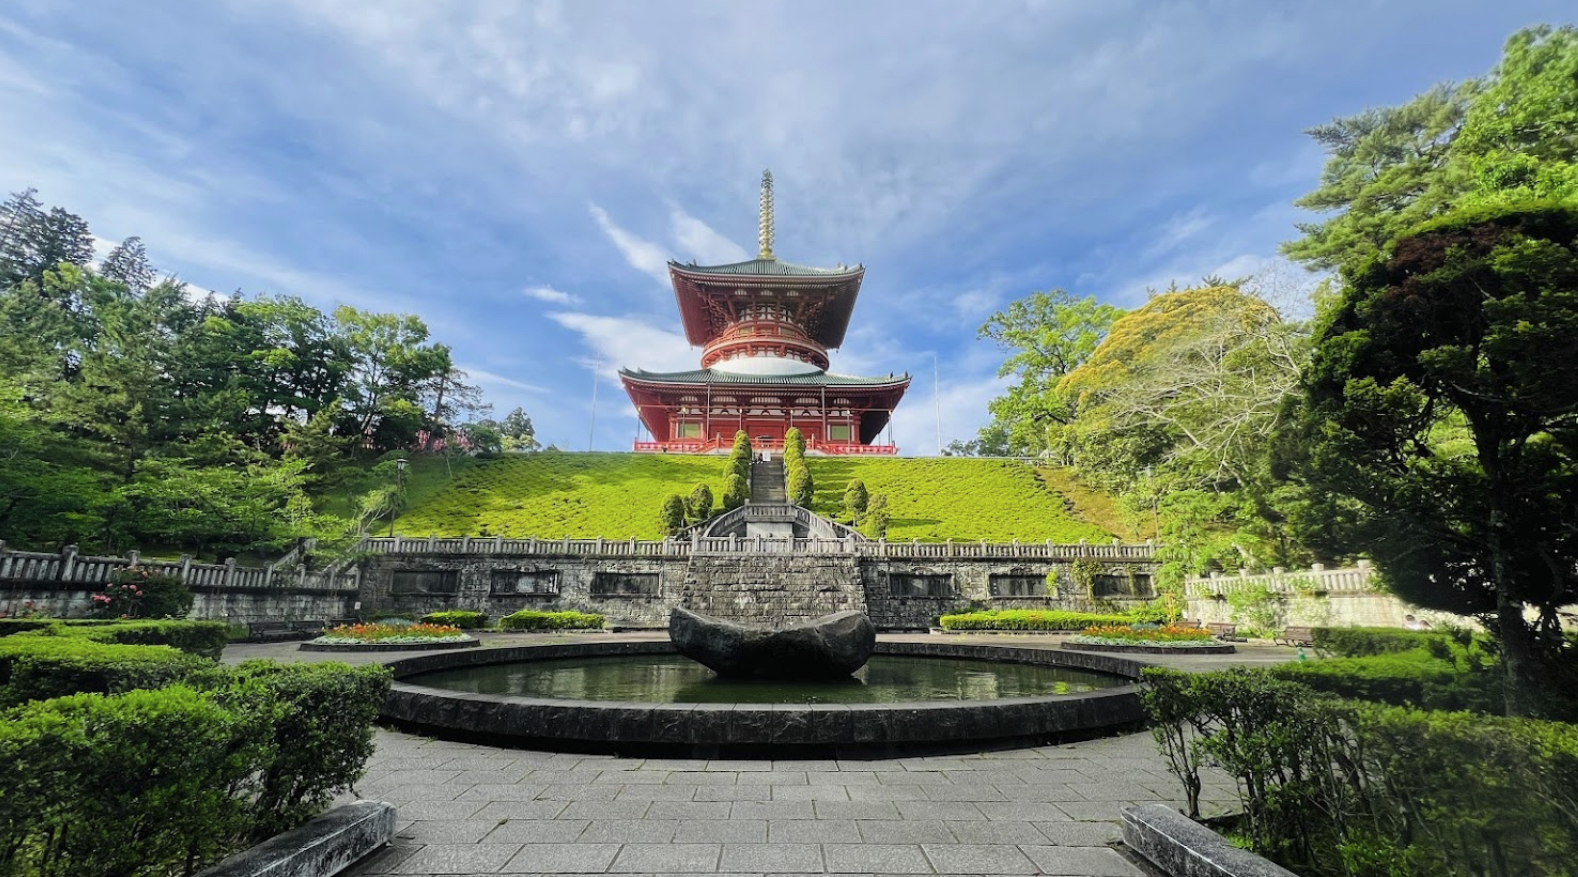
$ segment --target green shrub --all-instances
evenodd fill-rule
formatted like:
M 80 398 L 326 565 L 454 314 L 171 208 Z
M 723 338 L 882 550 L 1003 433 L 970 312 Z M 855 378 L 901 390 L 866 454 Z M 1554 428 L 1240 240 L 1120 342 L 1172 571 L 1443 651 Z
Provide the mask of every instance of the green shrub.
M 500 629 L 511 630 L 558 630 L 581 629 L 601 629 L 605 623 L 605 617 L 599 614 L 570 611 L 553 612 L 530 610 L 522 610 L 500 619 Z
M 140 875 L 188 872 L 227 852 L 237 839 L 251 835 L 250 798 L 256 773 L 272 748 L 265 729 L 273 711 L 265 708 L 227 709 L 208 695 L 178 685 L 155 691 L 133 691 L 114 696 L 82 694 L 25 704 L 0 720 L 0 763 L 26 768 L 0 771 L 0 872 L 26 874 Z
M 220 621 L 183 621 L 177 620 L 151 621 L 128 621 L 102 625 L 66 627 L 65 635 L 78 636 L 99 642 L 128 645 L 167 645 L 192 655 L 218 660 L 230 639 L 230 626 Z
M 1268 669 L 1272 675 L 1342 697 L 1400 706 L 1413 706 L 1431 709 L 1464 710 L 1493 713 L 1503 709 L 1502 675 L 1495 667 L 1466 654 L 1436 654 L 1417 648 L 1411 651 L 1373 654 L 1366 657 L 1338 658 L 1283 664 Z
M 1110 615 L 1049 610 L 990 610 L 984 611 L 944 615 L 938 621 L 943 630 L 1080 631 L 1093 626 L 1130 624 L 1135 620 L 1129 615 Z
M 373 748 L 372 724 L 387 694 L 391 677 L 386 668 L 320 664 L 281 665 L 250 661 L 234 668 L 209 665 L 190 674 L 190 683 L 115 695 L 81 694 L 24 704 L 0 717 L 0 764 L 26 766 L 0 772 L 0 874 L 154 875 L 189 873 L 226 854 L 309 819 L 359 777 Z M 156 647 L 101 646 L 121 650 Z M 97 643 L 58 638 L 91 647 Z
M 485 626 L 488 617 L 486 613 L 464 610 L 446 610 L 429 613 L 419 618 L 420 622 L 438 625 L 447 625 L 466 630 L 479 629 Z
M 809 508 L 814 498 L 814 481 L 810 471 L 803 461 L 786 467 L 786 485 L 790 500 L 797 505 Z
M 125 623 L 118 619 L 67 619 L 43 617 L 33 617 L 29 618 L 0 618 L 0 638 L 16 634 L 40 630 L 67 629 L 81 627 L 102 626 Z
M 736 509 L 744 505 L 749 497 L 749 489 L 746 479 L 735 473 L 730 473 L 726 478 L 721 502 L 724 510 L 729 511 Z
M 77 636 L 49 636 L 34 634 L 0 638 L 0 706 L 65 696 L 81 692 L 118 693 L 141 688 L 158 688 L 182 679 L 196 671 L 212 666 L 212 662 L 164 645 L 122 645 L 100 642 Z
M 1409 651 L 1425 648 L 1429 643 L 1450 640 L 1449 636 L 1443 633 L 1382 627 L 1317 627 L 1312 630 L 1312 641 L 1318 651 L 1340 657 L 1361 657 Z
M 696 485 L 686 501 L 687 519 L 693 522 L 700 522 L 708 520 L 712 515 L 714 503 L 714 498 L 711 488 L 704 483 Z
M 187 585 L 177 576 L 153 573 L 146 568 L 134 567 L 116 571 L 102 593 L 94 595 L 94 615 L 104 618 L 116 618 L 181 619 L 191 612 L 195 599 Z
M 659 515 L 664 536 L 674 536 L 686 527 L 687 510 L 685 499 L 677 494 L 671 494 L 664 499 Z
M 1197 815 L 1203 768 L 1214 765 L 1234 778 L 1243 814 L 1237 826 L 1250 847 L 1306 877 L 1344 877 L 1394 875 L 1569 875 L 1578 874 L 1578 727 L 1563 723 L 1400 708 L 1339 700 L 1262 671 L 1243 669 L 1197 674 L 1152 668 L 1145 671 L 1144 703 L 1155 724 L 1154 734 L 1182 782 L 1192 815 Z
M 392 678 L 390 671 L 381 665 L 354 667 L 340 663 L 284 664 L 252 660 L 227 669 L 214 693 L 219 701 L 239 709 L 253 703 L 270 703 L 280 707 L 269 726 L 272 755 L 261 773 L 254 814 L 259 834 L 270 835 L 294 826 L 320 811 L 335 795 L 358 779 L 374 749 L 373 725 L 389 692 Z
M 858 478 L 850 480 L 844 494 L 844 509 L 853 524 L 858 525 L 862 517 L 867 511 L 870 497 L 867 489 L 862 481 Z

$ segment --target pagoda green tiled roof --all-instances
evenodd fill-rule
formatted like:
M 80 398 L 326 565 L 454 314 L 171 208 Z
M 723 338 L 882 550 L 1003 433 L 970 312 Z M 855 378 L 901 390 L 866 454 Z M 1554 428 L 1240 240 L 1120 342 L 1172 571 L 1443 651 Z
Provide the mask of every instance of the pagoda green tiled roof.
M 710 368 L 686 371 L 662 373 L 628 369 L 620 369 L 621 376 L 644 382 L 672 384 L 757 385 L 820 386 L 841 387 L 885 386 L 907 381 L 908 375 L 891 375 L 876 377 L 861 377 L 821 371 L 788 375 L 757 375 L 733 373 Z
M 757 258 L 741 262 L 714 266 L 701 266 L 670 261 L 669 266 L 685 273 L 742 276 L 836 277 L 855 275 L 863 271 L 862 266 L 829 268 L 803 266 L 774 259 Z

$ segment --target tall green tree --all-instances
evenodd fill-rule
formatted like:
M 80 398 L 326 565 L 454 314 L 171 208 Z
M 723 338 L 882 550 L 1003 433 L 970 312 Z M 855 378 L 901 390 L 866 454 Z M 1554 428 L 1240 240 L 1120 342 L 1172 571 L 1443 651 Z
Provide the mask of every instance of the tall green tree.
M 391 449 L 407 442 L 423 424 L 425 413 L 420 401 L 421 387 L 452 368 L 448 347 L 428 343 L 428 328 L 419 318 L 410 315 L 376 314 L 341 305 L 333 316 L 351 354 L 352 369 L 344 394 L 348 432 L 361 437 L 377 449 Z
M 990 317 L 979 329 L 978 337 L 991 340 L 1008 353 L 998 376 L 1015 378 L 1005 394 L 988 403 L 994 422 L 979 435 L 981 453 L 1031 455 L 1048 449 L 1048 429 L 1071 420 L 1075 412 L 1055 390 L 1058 381 L 1084 363 L 1100 344 L 1114 321 L 1123 313 L 1120 309 L 1099 302 L 1093 297 L 1077 299 L 1060 288 L 1046 292 L 1035 292 Z
M 1458 213 L 1400 238 L 1382 254 L 1349 273 L 1343 295 L 1318 328 L 1300 421 L 1300 474 L 1311 486 L 1358 502 L 1356 525 L 1340 535 L 1373 556 L 1393 591 L 1418 605 L 1485 617 L 1501 642 L 1509 714 L 1539 713 L 1542 694 L 1556 690 L 1553 673 L 1568 659 L 1556 610 L 1578 598 L 1578 344 L 1578 208 L 1536 203 Z
M 1368 109 L 1307 131 L 1328 153 L 1319 188 L 1295 202 L 1301 207 L 1329 215 L 1324 220 L 1299 225 L 1302 236 L 1283 245 L 1286 255 L 1315 269 L 1356 268 L 1379 253 L 1387 242 L 1424 221 L 1460 208 L 1537 197 L 1567 198 L 1578 192 L 1578 28 L 1540 26 L 1519 31 L 1507 41 L 1501 62 L 1483 77 L 1435 87 L 1399 106 Z

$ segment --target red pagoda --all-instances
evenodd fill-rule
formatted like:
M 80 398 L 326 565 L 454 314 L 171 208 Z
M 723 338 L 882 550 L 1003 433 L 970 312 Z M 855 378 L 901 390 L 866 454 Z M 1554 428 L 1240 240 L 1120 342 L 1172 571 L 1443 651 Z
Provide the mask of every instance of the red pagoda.
M 774 216 L 771 173 L 763 173 L 758 258 L 714 267 L 668 263 L 688 342 L 703 349 L 700 369 L 662 374 L 621 368 L 620 376 L 652 441 L 636 441 L 635 451 L 702 453 L 731 447 L 736 430 L 745 430 L 758 450 L 781 448 L 785 433 L 794 426 L 805 436 L 807 450 L 830 454 L 894 454 L 896 445 L 879 443 L 880 434 L 910 383 L 908 374 L 863 378 L 829 372 L 828 350 L 841 346 L 864 273 L 864 267 L 812 268 L 779 261 L 772 252 Z

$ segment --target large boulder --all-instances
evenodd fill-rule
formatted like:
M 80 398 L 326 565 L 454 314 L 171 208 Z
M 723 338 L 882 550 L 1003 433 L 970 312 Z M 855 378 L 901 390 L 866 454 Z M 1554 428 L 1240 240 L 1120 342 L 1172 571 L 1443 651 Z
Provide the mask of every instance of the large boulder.
M 869 618 L 858 610 L 831 614 L 802 624 L 778 630 L 738 624 L 713 618 L 676 607 L 669 619 L 669 635 L 678 652 L 727 677 L 785 679 L 827 679 L 847 676 L 866 664 L 876 644 L 876 630 Z

